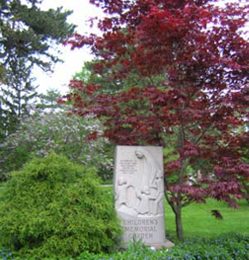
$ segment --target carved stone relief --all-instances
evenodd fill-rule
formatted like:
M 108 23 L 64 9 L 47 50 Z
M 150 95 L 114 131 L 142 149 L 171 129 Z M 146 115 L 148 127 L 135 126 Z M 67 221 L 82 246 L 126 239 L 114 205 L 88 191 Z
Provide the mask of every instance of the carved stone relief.
M 163 161 L 162 148 L 160 147 L 148 146 L 117 146 L 116 152 L 115 169 L 115 207 L 124 227 L 124 234 L 123 239 L 126 244 L 132 239 L 140 239 L 147 244 L 157 246 L 165 246 L 164 213 L 163 201 L 164 197 L 163 170 Z M 168 241 L 172 245 L 173 244 Z

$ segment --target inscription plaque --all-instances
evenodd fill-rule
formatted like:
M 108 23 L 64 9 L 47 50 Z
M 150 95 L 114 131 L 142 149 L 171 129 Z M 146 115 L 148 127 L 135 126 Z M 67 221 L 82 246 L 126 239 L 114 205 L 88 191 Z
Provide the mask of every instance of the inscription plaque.
M 120 172 L 123 174 L 135 174 L 135 173 L 137 170 L 136 160 L 120 160 Z
M 163 155 L 161 147 L 151 146 L 116 146 L 115 171 L 115 179 L 114 183 L 115 193 L 115 207 L 123 227 L 123 242 L 125 247 L 130 241 L 136 240 L 140 240 L 147 245 L 157 247 L 170 247 L 174 245 L 165 238 L 164 211 L 163 203 L 164 195 L 163 170 Z

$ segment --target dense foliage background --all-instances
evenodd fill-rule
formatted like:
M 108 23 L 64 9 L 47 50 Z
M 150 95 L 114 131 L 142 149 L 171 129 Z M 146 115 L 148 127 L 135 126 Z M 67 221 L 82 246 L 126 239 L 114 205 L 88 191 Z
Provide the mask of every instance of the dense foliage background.
M 113 154 L 109 152 L 112 151 L 107 139 L 103 138 L 94 141 L 86 139 L 91 132 L 91 131 L 102 132 L 101 122 L 92 118 L 81 118 L 74 115 L 67 115 L 65 111 L 51 111 L 43 113 L 38 110 L 32 115 L 23 119 L 15 133 L 8 136 L 2 144 L 0 152 L 1 157 L 0 164 L 0 180 L 4 180 L 8 178 L 8 172 L 19 169 L 34 156 L 42 157 L 46 155 L 51 151 L 64 155 L 72 161 L 79 163 L 88 167 L 95 166 L 101 179 L 111 179 L 113 167 Z

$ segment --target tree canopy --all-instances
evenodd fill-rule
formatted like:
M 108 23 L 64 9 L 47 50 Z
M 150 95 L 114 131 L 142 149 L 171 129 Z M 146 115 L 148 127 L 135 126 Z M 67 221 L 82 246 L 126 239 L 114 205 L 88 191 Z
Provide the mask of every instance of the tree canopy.
M 27 66 L 36 64 L 44 69 L 49 69 L 51 65 L 50 61 L 56 62 L 60 59 L 50 52 L 51 43 L 61 43 L 73 32 L 74 26 L 66 22 L 67 17 L 71 14 L 71 11 L 62 11 L 62 8 L 52 9 L 45 11 L 40 9 L 39 4 L 43 1 L 37 0 L 28 0 L 24 1 L 16 0 L 1 0 L 0 3 L 0 35 L 1 33 L 0 49 L 1 65 L 6 71 L 11 70 L 17 60 L 24 58 Z
M 72 48 L 78 48 L 89 45 L 98 60 L 94 66 L 94 73 L 101 75 L 108 70 L 113 78 L 121 82 L 134 73 L 141 78 L 149 78 L 150 82 L 139 81 L 128 88 L 119 88 L 112 93 L 103 93 L 101 84 L 91 84 L 75 80 L 71 82 L 72 94 L 66 97 L 74 103 L 74 112 L 82 116 L 90 114 L 102 119 L 105 125 L 104 135 L 117 144 L 146 144 L 161 145 L 165 147 L 165 163 L 166 197 L 176 216 L 178 238 L 182 239 L 181 209 L 193 201 L 202 202 L 207 196 L 226 201 L 231 205 L 236 206 L 236 198 L 240 198 L 243 194 L 239 178 L 249 179 L 249 165 L 242 158 L 241 145 L 248 135 L 248 131 L 239 131 L 249 120 L 248 100 L 249 90 L 248 80 L 249 48 L 248 35 L 245 30 L 248 19 L 248 4 L 230 3 L 219 6 L 218 1 L 200 0 L 139 0 L 135 1 L 115 0 L 110 1 L 90 0 L 91 4 L 101 7 L 107 16 L 97 23 L 103 35 L 76 35 L 68 41 Z M 163 76 L 160 82 L 152 81 L 158 75 Z

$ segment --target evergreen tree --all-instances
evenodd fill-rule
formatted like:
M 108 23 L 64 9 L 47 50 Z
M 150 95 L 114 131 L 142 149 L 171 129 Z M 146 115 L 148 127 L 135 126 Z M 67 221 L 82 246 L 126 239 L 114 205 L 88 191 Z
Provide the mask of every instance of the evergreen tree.
M 0 118 L 0 139 L 4 137 L 15 130 L 16 126 L 22 115 L 26 113 L 28 102 L 37 94 L 32 82 L 31 72 L 33 67 L 37 66 L 46 71 L 51 70 L 52 64 L 59 61 L 58 52 L 51 52 L 52 47 L 62 43 L 68 36 L 72 34 L 74 30 L 74 26 L 66 22 L 66 18 L 72 13 L 69 11 L 62 11 L 62 8 L 52 9 L 45 11 L 40 9 L 41 0 L 0 0 Z
M 1 114 L 2 120 L 1 129 L 3 129 L 3 137 L 6 136 L 15 131 L 18 124 L 22 117 L 23 116 L 29 114 L 29 107 L 33 101 L 37 94 L 36 87 L 32 85 L 31 71 L 30 67 L 25 68 L 25 59 L 19 59 L 13 64 L 13 68 L 11 74 L 13 73 L 12 78 L 9 74 L 7 84 L 1 88 L 1 94 L 0 98 L 2 105 L 2 116 Z

